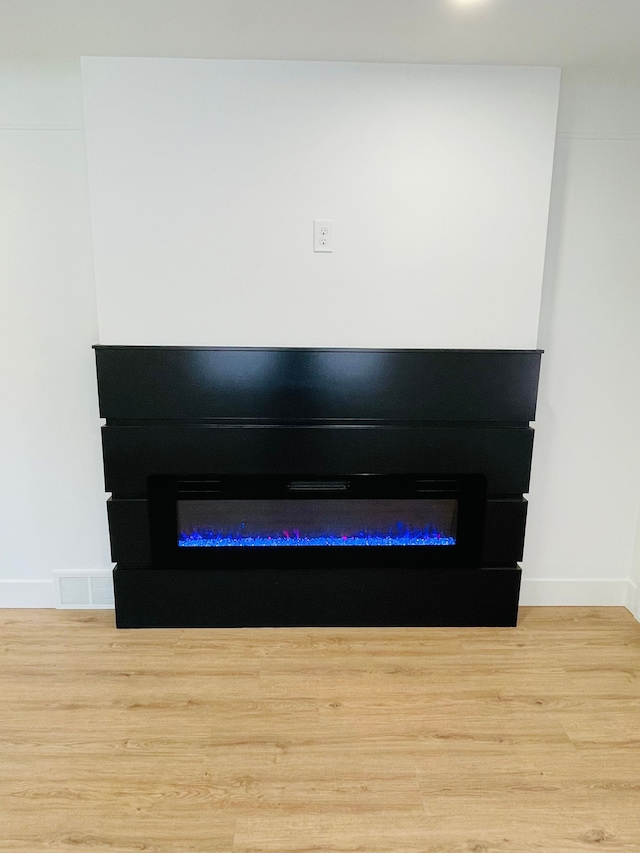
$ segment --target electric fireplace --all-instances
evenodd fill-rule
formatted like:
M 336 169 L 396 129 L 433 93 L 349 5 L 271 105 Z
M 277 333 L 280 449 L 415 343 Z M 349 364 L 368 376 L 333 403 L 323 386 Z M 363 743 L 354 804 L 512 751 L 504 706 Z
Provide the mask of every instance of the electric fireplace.
M 96 353 L 106 492 L 118 627 L 167 627 L 516 625 L 532 448 L 541 351 L 97 346 Z
M 356 475 L 341 476 L 203 475 L 149 477 L 149 497 L 153 560 L 155 565 L 191 568 L 260 566 L 295 567 L 301 564 L 342 568 L 375 566 L 391 568 L 400 566 L 431 567 L 479 567 L 481 559 L 485 496 L 484 478 L 477 475 Z

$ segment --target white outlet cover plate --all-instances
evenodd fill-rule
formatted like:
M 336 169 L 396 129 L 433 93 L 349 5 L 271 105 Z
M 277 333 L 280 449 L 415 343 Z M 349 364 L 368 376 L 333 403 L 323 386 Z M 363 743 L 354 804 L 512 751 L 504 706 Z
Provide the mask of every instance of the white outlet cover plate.
M 314 252 L 333 252 L 334 220 L 319 220 L 314 220 Z

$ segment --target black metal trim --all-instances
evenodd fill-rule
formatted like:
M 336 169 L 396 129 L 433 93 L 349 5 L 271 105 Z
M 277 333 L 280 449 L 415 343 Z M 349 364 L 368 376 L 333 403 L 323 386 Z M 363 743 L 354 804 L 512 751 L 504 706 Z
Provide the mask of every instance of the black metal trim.
M 522 560 L 527 509 L 527 502 L 519 495 L 493 496 L 487 498 L 483 542 L 482 567 L 515 567 Z M 149 525 L 148 502 L 145 496 L 132 498 L 112 497 L 107 502 L 112 560 L 123 570 L 150 568 L 152 563 Z
M 416 475 L 338 474 L 328 476 L 306 475 L 202 475 L 202 490 L 197 488 L 198 478 L 192 476 L 150 476 L 148 488 L 153 567 L 197 568 L 202 569 L 272 567 L 316 566 L 330 563 L 334 568 L 414 566 L 418 567 L 475 568 L 480 567 L 483 542 L 486 484 L 483 475 L 439 474 L 435 476 L 423 473 Z M 275 546 L 267 548 L 179 548 L 176 507 L 179 499 L 202 498 L 213 501 L 250 499 L 291 500 L 295 501 L 340 499 L 346 501 L 359 499 L 384 500 L 396 498 L 411 498 L 418 501 L 454 497 L 458 503 L 458 531 L 456 544 L 445 547 L 365 546 L 354 548 L 331 548 L 327 546 L 308 546 L 303 549 Z M 303 480 L 308 484 L 315 482 L 321 487 L 317 490 L 291 491 L 289 484 Z M 347 488 L 324 489 L 329 481 L 348 484 Z M 189 480 L 189 491 L 180 491 L 184 479 Z M 213 480 L 219 485 L 214 493 L 207 484 Z M 434 488 L 428 492 L 425 486 L 430 480 Z

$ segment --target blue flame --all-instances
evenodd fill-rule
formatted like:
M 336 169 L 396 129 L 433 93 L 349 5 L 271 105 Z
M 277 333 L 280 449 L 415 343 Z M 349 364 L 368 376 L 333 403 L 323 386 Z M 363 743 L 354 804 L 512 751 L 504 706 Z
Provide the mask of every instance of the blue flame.
M 424 530 L 411 530 L 399 522 L 395 528 L 385 533 L 366 530 L 342 535 L 330 534 L 301 535 L 298 529 L 287 530 L 271 535 L 246 535 L 244 531 L 228 532 L 215 531 L 207 528 L 195 528 L 190 531 L 181 531 L 177 543 L 179 547 L 214 547 L 218 548 L 239 547 L 293 547 L 326 546 L 334 547 L 383 546 L 451 546 L 456 544 L 455 537 L 447 536 L 431 526 Z

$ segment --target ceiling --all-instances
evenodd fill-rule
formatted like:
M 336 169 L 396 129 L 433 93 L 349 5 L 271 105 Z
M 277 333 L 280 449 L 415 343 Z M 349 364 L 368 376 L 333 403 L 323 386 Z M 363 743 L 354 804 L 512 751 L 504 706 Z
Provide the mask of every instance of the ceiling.
M 0 0 L 0 60 L 33 61 L 83 55 L 167 56 L 171 57 L 269 59 L 540 65 L 562 66 L 569 75 L 613 78 L 620 82 L 640 79 L 640 0 Z

